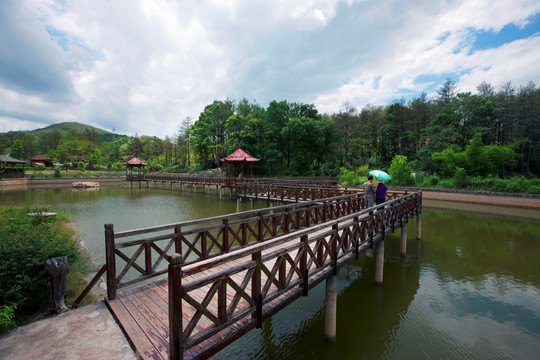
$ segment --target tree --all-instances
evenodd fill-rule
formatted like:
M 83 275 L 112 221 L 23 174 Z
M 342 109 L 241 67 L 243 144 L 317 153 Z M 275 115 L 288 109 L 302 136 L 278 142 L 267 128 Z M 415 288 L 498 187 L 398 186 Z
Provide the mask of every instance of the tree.
M 341 146 L 343 153 L 343 165 L 346 169 L 349 165 L 349 158 L 353 145 L 355 130 L 358 124 L 358 116 L 357 109 L 353 105 L 348 102 L 342 104 L 340 112 L 334 117 L 334 123 L 338 131 L 341 136 Z
M 22 142 L 19 138 L 12 144 L 11 149 L 9 155 L 10 156 L 17 159 L 21 160 L 26 159 L 25 153 Z
M 414 180 L 411 174 L 413 170 L 409 164 L 406 156 L 400 155 L 396 155 L 392 160 L 390 167 L 389 172 L 392 178 L 392 183 L 396 185 L 410 186 L 414 184 Z

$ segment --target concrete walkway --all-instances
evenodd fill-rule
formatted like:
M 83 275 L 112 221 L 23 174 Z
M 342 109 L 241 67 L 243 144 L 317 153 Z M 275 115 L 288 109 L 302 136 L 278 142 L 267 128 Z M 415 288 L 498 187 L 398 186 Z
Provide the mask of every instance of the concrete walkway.
M 25 326 L 0 335 L 0 359 L 5 360 L 41 359 L 48 360 L 66 359 L 107 360 L 127 360 L 138 359 L 116 322 L 102 301 L 88 306 L 29 324 Z

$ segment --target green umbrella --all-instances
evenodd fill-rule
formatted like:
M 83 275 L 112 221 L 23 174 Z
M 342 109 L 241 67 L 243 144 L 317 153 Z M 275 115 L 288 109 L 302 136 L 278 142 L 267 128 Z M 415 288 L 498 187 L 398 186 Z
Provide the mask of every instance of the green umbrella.
M 385 172 L 380 170 L 373 170 L 369 172 L 369 174 L 381 179 L 387 180 L 391 180 L 391 178 L 388 173 Z

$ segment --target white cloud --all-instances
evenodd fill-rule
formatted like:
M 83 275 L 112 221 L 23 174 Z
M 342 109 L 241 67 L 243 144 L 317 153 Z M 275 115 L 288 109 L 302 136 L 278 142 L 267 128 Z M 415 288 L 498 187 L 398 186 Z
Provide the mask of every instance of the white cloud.
M 194 2 L 163 0 L 74 1 L 34 0 L 21 3 L 13 0 L 0 5 L 0 19 L 4 30 L 0 36 L 0 49 L 9 49 L 11 36 L 24 45 L 11 54 L 25 75 L 15 79 L 0 75 L 0 89 L 10 96 L 0 101 L 3 129 L 11 130 L 32 124 L 29 129 L 56 122 L 77 121 L 129 134 L 172 135 L 186 116 L 196 119 L 205 106 L 215 100 L 248 98 L 266 106 L 270 100 L 313 102 L 321 112 L 336 112 L 346 100 L 360 107 L 366 104 L 383 104 L 406 93 L 418 93 L 433 85 L 430 80 L 418 81 L 418 77 L 428 75 L 463 74 L 457 79 L 459 88 L 472 89 L 485 80 L 495 86 L 508 81 L 517 83 L 540 80 L 534 64 L 538 62 L 538 36 L 480 51 L 474 51 L 471 29 L 497 32 L 510 23 L 523 27 L 532 16 L 540 11 L 540 2 L 525 0 L 455 0 L 420 0 L 413 3 L 396 0 L 383 2 L 346 0 L 264 1 L 219 0 Z M 3 51 L 0 60 L 6 62 L 8 52 Z

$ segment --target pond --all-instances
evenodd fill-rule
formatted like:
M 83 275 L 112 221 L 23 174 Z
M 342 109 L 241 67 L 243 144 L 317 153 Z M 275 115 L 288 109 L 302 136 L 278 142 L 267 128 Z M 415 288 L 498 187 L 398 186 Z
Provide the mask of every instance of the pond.
M 308 297 L 300 299 L 264 323 L 262 329 L 253 330 L 213 357 L 217 359 L 454 359 L 473 358 L 508 359 L 537 359 L 540 346 L 540 211 L 454 204 L 446 202 L 424 201 L 422 220 L 422 241 L 415 240 L 415 220 L 408 227 L 407 257 L 401 258 L 399 252 L 399 230 L 388 238 L 385 245 L 384 283 L 380 287 L 374 284 L 374 259 L 370 251 L 340 270 L 338 277 L 338 305 L 337 340 L 333 343 L 324 341 L 324 283 L 313 289 Z M 103 264 L 104 242 L 103 224 L 113 222 L 117 231 L 236 212 L 236 202 L 226 197 L 222 200 L 213 192 L 185 192 L 156 189 L 124 189 L 114 186 L 107 186 L 94 191 L 74 191 L 70 188 L 0 190 L 1 206 L 48 206 L 55 210 L 69 212 L 82 233 L 80 238 L 96 256 L 96 263 Z M 249 210 L 249 202 L 243 202 L 243 210 Z M 265 202 L 258 202 L 257 207 L 265 207 Z

